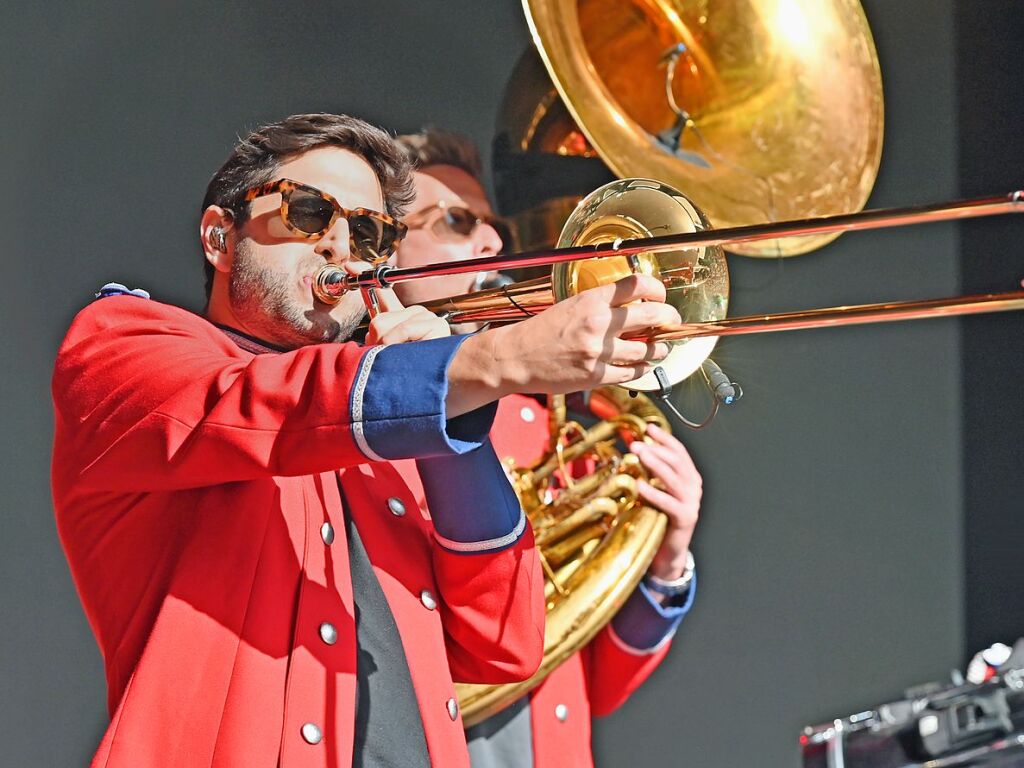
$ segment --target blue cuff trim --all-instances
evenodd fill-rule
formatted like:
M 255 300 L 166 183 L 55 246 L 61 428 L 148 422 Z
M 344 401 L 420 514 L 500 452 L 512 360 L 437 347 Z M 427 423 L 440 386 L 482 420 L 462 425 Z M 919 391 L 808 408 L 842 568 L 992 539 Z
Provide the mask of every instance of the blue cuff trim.
M 489 440 L 476 450 L 462 455 L 432 457 L 417 461 L 426 500 L 440 545 L 454 552 L 468 554 L 499 551 L 515 545 L 526 529 L 526 519 L 517 497 Z
M 448 389 L 447 371 L 452 358 L 467 336 L 453 336 L 445 338 L 370 348 L 364 356 L 351 395 L 352 426 L 358 446 L 372 460 L 383 460 L 462 454 L 480 447 L 491 427 L 498 404 L 493 403 L 450 420 L 445 415 L 445 400 Z
M 618 638 L 632 648 L 643 651 L 656 650 L 673 636 L 684 618 L 692 606 L 695 596 L 697 581 L 697 576 L 695 572 L 688 591 L 676 598 L 682 605 L 672 605 L 671 598 L 665 605 L 658 602 L 655 595 L 641 582 L 614 618 L 612 622 L 613 629 Z

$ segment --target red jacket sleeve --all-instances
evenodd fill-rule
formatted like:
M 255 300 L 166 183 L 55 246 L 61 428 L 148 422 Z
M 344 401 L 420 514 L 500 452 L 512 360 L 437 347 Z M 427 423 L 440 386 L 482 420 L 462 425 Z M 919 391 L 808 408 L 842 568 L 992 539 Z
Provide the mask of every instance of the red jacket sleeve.
M 395 462 L 395 467 L 430 520 L 434 541 L 433 554 L 434 570 L 440 594 L 439 608 L 445 635 L 447 655 L 454 680 L 461 682 L 484 683 L 516 682 L 531 676 L 542 662 L 545 619 L 542 570 L 531 529 L 490 443 L 486 441 L 479 449 L 468 455 L 435 458 L 417 462 Z
M 628 598 L 625 604 L 589 645 L 583 658 L 593 713 L 598 716 L 609 714 L 623 704 L 657 667 L 667 654 L 676 631 L 693 604 L 696 591 L 696 574 L 693 575 L 689 590 L 663 604 L 657 602 L 653 594 L 641 583 Z
M 615 635 L 612 625 L 608 624 L 583 651 L 584 668 L 586 673 L 591 710 L 594 716 L 606 716 L 622 705 L 647 679 L 664 659 L 671 645 L 669 640 L 653 650 L 643 651 L 631 648 Z
M 77 316 L 59 352 L 53 380 L 54 405 L 71 441 L 64 457 L 73 456 L 80 469 L 74 480 L 81 490 L 122 491 L 159 491 L 201 486 L 269 475 L 304 475 L 366 460 L 352 438 L 347 396 L 363 352 L 356 344 L 310 346 L 286 354 L 253 356 L 238 349 L 212 325 L 184 311 L 134 297 L 114 297 L 95 302 Z
M 435 547 L 434 568 L 442 598 L 440 607 L 446 642 L 447 655 L 453 679 L 460 682 L 489 683 L 518 682 L 531 676 L 538 669 L 543 657 L 545 615 L 544 610 L 543 579 L 531 529 L 528 525 L 515 544 L 501 551 L 472 554 L 452 553 L 440 546 Z
M 321 472 L 383 458 L 405 449 L 412 456 L 476 447 L 472 442 L 453 446 L 445 435 L 444 405 L 447 365 L 457 346 L 456 342 L 365 348 L 354 343 L 314 345 L 279 354 L 253 355 L 239 349 L 214 326 L 189 312 L 148 300 L 124 296 L 97 300 L 78 315 L 59 351 L 53 379 L 53 395 L 57 412 L 57 447 L 55 451 L 55 483 L 64 480 L 85 491 L 163 491 L 272 476 L 291 476 Z M 410 353 L 400 347 L 420 348 L 421 367 L 411 371 L 401 360 Z M 418 384 L 412 397 L 402 397 L 411 377 Z M 374 377 L 392 379 L 391 386 L 374 386 Z M 402 369 L 405 379 L 390 373 Z

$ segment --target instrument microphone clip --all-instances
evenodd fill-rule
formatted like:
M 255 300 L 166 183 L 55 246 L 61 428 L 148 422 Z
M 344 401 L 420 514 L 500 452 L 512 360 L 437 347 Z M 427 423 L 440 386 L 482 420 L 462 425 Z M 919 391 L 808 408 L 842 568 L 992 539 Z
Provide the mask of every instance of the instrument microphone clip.
M 711 414 L 701 423 L 693 422 L 684 416 L 669 399 L 672 391 L 672 385 L 667 373 L 662 366 L 656 366 L 653 372 L 658 384 L 659 389 L 657 394 L 659 398 L 684 426 L 698 431 L 710 424 L 717 412 L 719 405 L 715 400 Z
M 672 384 L 664 368 L 659 365 L 652 371 L 658 383 L 657 396 L 682 424 L 694 430 L 702 429 L 712 422 L 721 405 L 730 405 L 741 399 L 743 392 L 742 388 L 738 383 L 731 381 L 718 365 L 709 358 L 701 366 L 701 371 L 707 386 L 714 398 L 711 411 L 703 422 L 697 423 L 686 418 L 669 399 L 672 391 Z
M 732 381 L 712 359 L 708 358 L 701 364 L 701 371 L 706 384 L 718 403 L 725 405 L 731 405 L 740 399 L 743 393 L 742 387 L 737 383 Z

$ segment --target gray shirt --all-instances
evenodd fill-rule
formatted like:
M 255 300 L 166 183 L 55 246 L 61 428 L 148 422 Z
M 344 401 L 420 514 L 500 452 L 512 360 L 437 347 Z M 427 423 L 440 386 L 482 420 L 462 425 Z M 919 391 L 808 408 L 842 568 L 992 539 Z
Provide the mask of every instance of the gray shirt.
M 391 611 L 369 559 L 368 553 L 350 516 L 346 515 L 345 520 L 348 539 L 357 635 L 357 689 L 353 759 L 353 768 L 411 768 L 430 765 L 423 725 L 401 639 Z
M 525 696 L 486 720 L 470 728 L 466 732 L 471 764 L 474 768 L 532 768 L 533 764 L 531 719 L 529 696 Z

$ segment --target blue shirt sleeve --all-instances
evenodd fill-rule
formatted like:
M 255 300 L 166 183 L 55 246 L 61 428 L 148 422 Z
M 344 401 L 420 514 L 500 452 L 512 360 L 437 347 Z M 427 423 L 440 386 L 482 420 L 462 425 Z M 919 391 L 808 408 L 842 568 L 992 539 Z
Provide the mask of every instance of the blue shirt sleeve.
M 493 553 L 514 545 L 524 533 L 527 523 L 525 514 L 500 462 L 488 440 L 478 449 L 465 454 L 433 457 L 417 461 L 426 500 L 435 528 L 435 537 L 442 546 L 450 551 L 463 554 Z
M 659 603 L 654 594 L 641 582 L 627 600 L 623 607 L 612 620 L 612 628 L 620 640 L 639 652 L 654 652 L 671 639 L 693 604 L 697 583 L 697 575 L 695 571 L 689 587 L 685 593 L 669 600 L 666 604 Z

